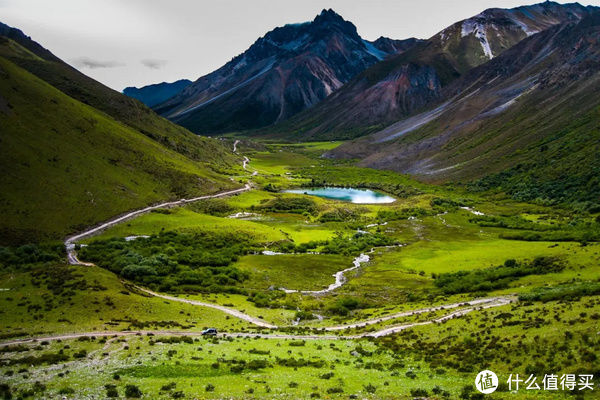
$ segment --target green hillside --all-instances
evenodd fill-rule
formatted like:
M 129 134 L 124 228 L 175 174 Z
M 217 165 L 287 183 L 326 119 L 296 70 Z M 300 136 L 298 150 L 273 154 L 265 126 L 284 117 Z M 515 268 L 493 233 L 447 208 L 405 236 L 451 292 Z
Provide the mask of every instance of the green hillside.
M 6 36 L 0 36 L 0 55 L 53 86 L 64 93 L 109 115 L 116 120 L 132 127 L 147 136 L 176 151 L 196 160 L 221 162 L 229 157 L 229 152 L 224 153 L 222 148 L 213 140 L 192 134 L 186 129 L 159 116 L 150 109 L 140 102 L 111 89 L 78 71 L 58 58 L 17 29 L 11 28 Z
M 152 133 L 143 133 L 69 96 L 6 59 L 0 56 L 0 171 L 0 214 L 0 242 L 11 243 L 55 239 L 125 211 L 162 200 L 219 191 L 233 186 L 232 182 L 214 170 L 227 169 L 236 161 L 226 148 L 214 140 L 200 139 L 150 112 L 139 123 L 152 125 L 166 136 L 151 140 Z M 2 54 L 41 65 L 46 62 L 14 41 L 4 39 L 0 46 Z M 205 162 L 196 161 L 205 156 Z
M 361 159 L 360 166 L 393 170 L 409 174 L 427 182 L 456 182 L 468 184 L 470 188 L 478 190 L 494 189 L 507 193 L 519 200 L 566 203 L 593 212 L 599 209 L 598 172 L 600 168 L 599 146 L 600 140 L 599 120 L 600 110 L 598 58 L 600 52 L 597 45 L 600 31 L 600 14 L 596 13 L 575 24 L 563 24 L 529 37 L 489 62 L 466 73 L 447 89 L 450 99 L 433 111 L 421 113 L 400 121 L 374 134 L 345 144 L 333 150 L 331 156 Z

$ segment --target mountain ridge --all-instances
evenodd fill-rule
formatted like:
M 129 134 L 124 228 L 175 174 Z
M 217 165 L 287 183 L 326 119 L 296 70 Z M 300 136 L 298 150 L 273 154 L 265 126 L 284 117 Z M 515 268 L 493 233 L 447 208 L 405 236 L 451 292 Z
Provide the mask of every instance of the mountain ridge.
M 563 5 L 552 1 L 528 6 L 523 6 L 512 9 L 488 9 L 475 16 L 453 24 L 403 53 L 393 56 L 366 69 L 337 91 L 316 106 L 272 127 L 254 131 L 249 134 L 284 138 L 293 140 L 350 139 L 380 130 L 391 124 L 416 112 L 428 109 L 443 100 L 443 88 L 471 69 L 491 60 L 485 49 L 489 49 L 493 58 L 536 31 L 542 31 L 561 22 L 575 21 L 599 8 L 591 6 L 585 7 L 576 3 Z M 486 46 L 478 36 L 482 26 L 486 26 L 485 31 L 493 40 L 486 41 Z
M 179 93 L 192 83 L 192 81 L 185 79 L 181 79 L 173 82 L 163 82 L 144 86 L 139 88 L 134 86 L 123 88 L 123 94 L 136 99 L 140 101 L 149 107 L 152 107 L 169 99 Z
M 255 129 L 281 121 L 317 103 L 329 95 L 362 70 L 395 52 L 404 51 L 417 43 L 418 39 L 396 40 L 381 38 L 374 42 L 366 41 L 359 36 L 355 26 L 350 22 L 345 20 L 331 9 L 322 11 L 313 21 L 299 24 L 290 24 L 275 28 L 254 42 L 248 49 L 217 70 L 200 78 L 170 99 L 154 107 L 157 112 L 197 133 L 208 134 L 237 130 Z
M 386 169 L 412 174 L 420 179 L 436 183 L 452 181 L 473 182 L 480 188 L 500 187 L 516 197 L 525 200 L 540 198 L 568 201 L 576 199 L 593 201 L 599 190 L 593 190 L 600 166 L 600 128 L 598 114 L 600 99 L 597 88 L 600 83 L 600 12 L 594 12 L 578 21 L 557 25 L 527 38 L 492 60 L 470 71 L 446 88 L 446 101 L 436 108 L 400 121 L 378 132 L 342 145 L 329 153 L 330 157 L 359 159 L 362 166 Z

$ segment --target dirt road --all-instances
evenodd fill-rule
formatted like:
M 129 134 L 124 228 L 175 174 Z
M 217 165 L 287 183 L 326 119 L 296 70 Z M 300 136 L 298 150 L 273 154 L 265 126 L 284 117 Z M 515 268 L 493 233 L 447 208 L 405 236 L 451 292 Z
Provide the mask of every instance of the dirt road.
M 287 334 L 283 333 L 265 333 L 231 332 L 220 333 L 218 337 L 258 337 L 268 339 L 313 340 L 348 340 L 372 337 L 380 337 L 418 326 L 444 322 L 467 314 L 471 312 L 510 304 L 514 299 L 507 297 L 496 297 L 498 298 L 480 299 L 469 302 L 474 306 L 455 311 L 444 316 L 426 321 L 396 325 L 372 332 L 367 332 L 354 335 Z M 106 331 L 74 333 L 31 338 L 16 339 L 0 343 L 0 347 L 44 341 L 75 339 L 83 337 L 120 337 L 124 336 L 157 335 L 183 336 L 198 337 L 203 335 L 198 331 L 193 332 L 161 330 L 139 330 L 137 331 Z M 420 312 L 434 311 L 456 306 L 452 305 L 441 306 L 418 310 Z M 192 304 L 200 303 L 204 307 L 204 303 L 158 295 L 169 300 L 188 302 Z M 275 326 L 259 321 L 262 325 L 259 326 L 275 329 Z M 343 330 L 364 325 L 358 324 L 344 326 Z M 331 329 L 324 328 L 324 330 L 338 330 L 338 326 Z M 459 305 L 468 303 L 456 303 Z M 236 310 L 226 309 L 235 312 Z M 146 291 L 151 294 L 154 292 Z

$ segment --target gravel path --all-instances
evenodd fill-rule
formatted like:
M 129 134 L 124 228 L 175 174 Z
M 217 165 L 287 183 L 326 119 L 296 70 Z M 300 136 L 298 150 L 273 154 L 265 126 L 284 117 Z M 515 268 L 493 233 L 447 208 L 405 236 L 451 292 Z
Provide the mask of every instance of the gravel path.
M 216 194 L 197 197 L 190 199 L 182 199 L 177 201 L 167 202 L 148 207 L 127 213 L 121 216 L 114 218 L 95 227 L 73 236 L 67 238 L 64 243 L 67 251 L 68 262 L 73 265 L 78 265 L 93 266 L 94 264 L 80 261 L 77 257 L 77 254 L 75 248 L 75 242 L 84 238 L 92 235 L 124 221 L 138 216 L 156 209 L 183 205 L 201 200 L 226 196 L 240 193 L 251 189 L 251 184 L 246 184 L 243 188 L 222 192 Z
M 469 302 L 473 307 L 462 309 L 432 320 L 410 323 L 388 327 L 377 331 L 345 336 L 335 335 L 301 334 L 230 332 L 219 333 L 218 337 L 257 337 L 269 339 L 314 340 L 344 340 L 386 336 L 413 327 L 444 322 L 451 319 L 460 317 L 474 311 L 507 305 L 516 300 L 509 297 L 498 297 L 494 298 L 480 299 Z M 111 337 L 136 336 L 151 334 L 155 335 L 188 336 L 195 337 L 202 336 L 200 331 L 187 332 L 183 331 L 155 330 L 139 330 L 137 331 L 103 331 L 65 334 L 31 338 L 16 339 L 0 343 L 0 347 L 44 341 L 75 339 L 83 337 Z M 440 310 L 455 306 L 451 305 L 434 307 L 417 311 L 423 312 Z M 171 298 L 167 296 L 169 300 L 189 302 L 184 299 Z M 358 324 L 346 326 L 342 329 L 361 326 Z M 460 305 L 468 303 L 456 303 Z M 276 327 L 271 325 L 272 329 Z
M 141 287 L 135 286 L 137 289 L 150 295 L 168 300 L 194 305 L 216 309 L 233 316 L 251 323 L 257 326 L 273 329 L 277 329 L 277 326 L 268 323 L 259 319 L 246 314 L 234 309 L 212 303 L 208 303 L 199 301 L 180 298 L 158 293 L 152 291 Z
M 326 339 L 330 340 L 345 339 L 356 339 L 366 337 L 378 337 L 387 335 L 417 326 L 441 322 L 464 315 L 475 310 L 507 305 L 517 299 L 507 296 L 477 299 L 468 301 L 397 313 L 355 323 L 321 328 L 326 331 L 338 331 L 355 328 L 359 328 L 398 318 L 449 309 L 470 306 L 453 312 L 442 317 L 426 321 L 392 326 L 377 331 L 363 333 L 351 336 L 327 335 L 301 335 L 270 333 L 249 333 L 241 332 L 219 333 L 223 337 L 257 337 L 277 339 L 293 339 L 297 340 L 312 339 Z M 80 261 L 75 250 L 75 242 L 124 221 L 156 209 L 181 205 L 205 199 L 221 197 L 243 192 L 251 189 L 251 184 L 246 184 L 243 188 L 222 192 L 217 194 L 163 203 L 127 213 L 66 239 L 65 244 L 69 263 L 75 265 L 95 266 L 94 264 Z M 3 346 L 47 340 L 72 339 L 83 337 L 116 337 L 147 334 L 187 336 L 199 336 L 201 332 L 155 331 L 143 331 L 109 331 L 65 334 L 38 338 L 17 339 L 0 344 Z M 215 309 L 248 322 L 261 328 L 276 329 L 279 327 L 237 310 L 216 304 L 181 298 L 155 292 L 141 287 L 135 286 L 139 290 L 147 294 L 167 300 Z M 354 259 L 353 266 L 334 274 L 335 282 L 326 289 L 316 291 L 281 289 L 288 293 L 300 292 L 306 294 L 325 294 L 338 288 L 345 283 L 344 273 L 359 268 L 362 263 L 369 261 L 369 256 L 364 253 Z M 233 145 L 233 152 L 237 154 L 237 146 L 240 141 L 236 140 Z M 243 167 L 246 170 L 249 159 L 244 156 Z M 114 339 L 110 339 L 106 346 Z M 371 249 L 371 253 L 376 249 Z
M 452 309 L 460 307 L 471 306 L 483 306 L 491 304 L 500 303 L 509 304 L 513 299 L 509 297 L 492 297 L 490 298 L 482 298 L 463 302 L 444 305 L 421 309 L 402 312 L 391 314 L 384 316 L 355 323 L 328 327 L 323 328 L 327 331 L 335 331 L 363 327 L 383 322 L 394 319 L 410 316 L 442 310 Z

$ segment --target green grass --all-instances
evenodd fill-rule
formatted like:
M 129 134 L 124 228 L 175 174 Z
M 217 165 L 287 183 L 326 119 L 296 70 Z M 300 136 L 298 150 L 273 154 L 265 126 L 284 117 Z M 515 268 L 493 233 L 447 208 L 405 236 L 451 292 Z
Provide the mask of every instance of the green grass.
M 190 305 L 142 295 L 124 284 L 113 273 L 98 267 L 64 266 L 54 271 L 69 271 L 77 275 L 72 279 L 65 279 L 66 286 L 82 279 L 86 284 L 70 291 L 68 287 L 58 296 L 44 284 L 35 286 L 29 273 L 0 269 L 0 287 L 7 290 L 0 291 L 0 333 L 4 338 L 16 336 L 35 336 L 59 333 L 131 329 L 160 329 L 183 330 L 197 330 L 208 326 L 238 330 L 248 326 L 245 322 L 209 308 Z M 49 267 L 40 265 L 33 270 Z M 140 321 L 143 325 L 136 325 L 133 321 Z
M 223 218 L 194 212 L 187 208 L 183 207 L 178 207 L 170 210 L 169 214 L 159 213 L 148 213 L 128 222 L 111 227 L 95 238 L 125 237 L 132 235 L 147 235 L 159 233 L 163 230 L 168 231 L 176 230 L 179 231 L 192 231 L 196 230 L 211 231 L 233 230 L 233 231 L 251 234 L 257 241 L 276 241 L 285 239 L 285 235 L 279 230 L 274 227 L 271 227 L 258 222 L 232 218 Z
M 73 388 L 79 396 L 105 396 L 104 384 L 113 384 L 122 396 L 126 385 L 133 384 L 139 386 L 145 398 L 171 399 L 173 392 L 182 391 L 186 397 L 214 399 L 225 398 L 309 398 L 312 393 L 319 393 L 322 398 L 346 398 L 355 393 L 359 398 L 396 399 L 412 399 L 411 390 L 423 388 L 431 397 L 436 386 L 456 400 L 466 386 L 472 388 L 474 377 L 480 369 L 492 369 L 504 383 L 510 374 L 537 374 L 540 381 L 545 373 L 582 373 L 594 371 L 593 353 L 599 349 L 598 338 L 586 336 L 595 323 L 589 307 L 597 306 L 600 299 L 597 295 L 565 305 L 555 303 L 517 304 L 479 312 L 438 325 L 428 325 L 407 330 L 396 336 L 373 341 L 309 340 L 301 346 L 291 346 L 291 340 L 240 338 L 227 340 L 193 339 L 192 343 L 169 343 L 169 336 L 131 336 L 108 343 L 99 339 L 88 341 L 69 340 L 32 346 L 28 350 L 0 354 L 1 359 L 17 359 L 44 353 L 54 354 L 62 350 L 69 360 L 65 368 L 69 374 L 52 374 L 44 378 L 45 396 L 53 397 L 61 388 Z M 30 366 L 27 372 L 16 373 L 21 365 L 0 367 L 4 381 L 16 392 L 34 387 L 31 378 L 42 374 L 52 365 Z M 574 398 L 566 392 L 529 391 L 521 387 L 519 391 L 511 393 L 502 388 L 490 398 L 515 399 Z M 292 359 L 313 362 L 308 366 L 285 366 Z M 252 360 L 266 361 L 265 368 L 249 369 Z M 76 360 L 73 355 L 84 349 L 89 356 Z M 334 387 L 340 387 L 344 393 L 328 394 L 327 390 Z M 585 398 L 598 398 L 596 391 L 586 391 Z M 375 393 L 367 394 L 367 385 L 374 385 Z M 234 365 L 246 365 L 238 371 L 232 370 Z M 539 322 L 552 316 L 553 322 Z M 215 391 L 205 391 L 209 383 Z
M 1 175 L 0 212 L 4 215 L 0 224 L 0 242 L 18 242 L 54 239 L 111 217 L 124 211 L 137 208 L 162 200 L 215 192 L 234 186 L 227 178 L 216 173 L 205 165 L 167 148 L 139 132 L 68 96 L 0 56 L 0 68 L 4 74 L 0 81 L 2 96 L 12 107 L 8 112 L 0 112 L 2 143 L 0 150 L 0 169 L 11 172 Z
M 400 247 L 375 249 L 369 262 L 346 274 L 347 283 L 332 293 L 321 295 L 284 294 L 275 287 L 316 291 L 334 282 L 333 273 L 352 266 L 352 256 L 304 254 L 268 256 L 254 254 L 242 256 L 231 265 L 249 275 L 239 286 L 245 294 L 179 292 L 178 297 L 225 305 L 284 328 L 278 332 L 309 333 L 310 329 L 364 320 L 399 312 L 464 301 L 477 297 L 536 292 L 545 287 L 579 285 L 595 287 L 600 276 L 600 243 L 532 242 L 501 239 L 518 228 L 478 226 L 471 213 L 452 203 L 466 204 L 491 216 L 522 218 L 545 227 L 551 222 L 579 227 L 591 222 L 595 216 L 573 213 L 556 208 L 477 196 L 458 189 L 426 186 L 401 175 L 340 165 L 324 165 L 304 146 L 271 146 L 277 150 L 253 158 L 250 167 L 257 163 L 267 173 L 283 176 L 252 177 L 253 182 L 295 186 L 312 178 L 340 185 L 378 185 L 402 196 L 391 205 L 358 205 L 317 198 L 306 213 L 280 213 L 262 207 L 276 198 L 290 199 L 305 197 L 257 190 L 226 198 L 212 208 L 192 205 L 148 214 L 120 224 L 89 240 L 174 231 L 189 232 L 240 233 L 272 250 L 285 241 L 297 244 L 317 240 L 328 240 L 341 232 L 343 243 L 363 240 L 365 236 L 354 236 L 360 227 L 406 245 Z M 33 388 L 33 382 L 43 376 L 47 397 L 54 397 L 61 388 L 70 387 L 80 396 L 106 397 L 105 384 L 114 384 L 122 397 L 127 384 L 138 385 L 147 399 L 173 398 L 173 393 L 180 391 L 188 398 L 310 398 L 312 392 L 326 398 L 408 399 L 424 395 L 410 390 L 425 389 L 429 398 L 444 398 L 432 390 L 437 386 L 458 400 L 465 387 L 472 388 L 475 374 L 484 367 L 493 370 L 505 381 L 509 373 L 524 374 L 534 368 L 546 373 L 595 372 L 597 360 L 592 359 L 600 345 L 596 335 L 600 297 L 590 295 L 561 302 L 523 302 L 481 311 L 443 323 L 416 327 L 388 337 L 370 340 L 311 340 L 297 347 L 282 339 L 194 339 L 194 343 L 162 343 L 160 337 L 128 337 L 110 342 L 69 340 L 36 347 L 22 352 L 0 353 L 0 377 L 16 392 Z M 76 331 L 137 328 L 197 331 L 209 325 L 227 332 L 257 332 L 250 324 L 208 308 L 143 296 L 132 291 L 111 272 L 95 267 L 67 267 L 81 276 L 64 280 L 67 286 L 84 279 L 65 294 L 53 294 L 45 284 L 33 285 L 38 270 L 60 277 L 49 264 L 22 265 L 0 269 L 0 288 L 10 288 L 0 292 L 0 333 L 3 337 Z M 507 288 L 488 292 L 445 295 L 434 283 L 433 274 L 476 270 L 503 264 L 506 259 L 531 260 L 538 256 L 556 256 L 565 269 L 547 275 L 528 275 L 511 281 Z M 31 355 L 54 354 L 61 350 L 70 358 L 66 367 L 45 365 L 30 367 L 28 372 L 17 372 L 21 366 L 4 366 L 1 360 L 14 360 Z M 438 311 L 393 320 L 338 334 L 351 334 L 440 317 L 448 312 Z M 504 399 L 575 398 L 564 393 L 522 392 L 517 393 L 499 392 L 489 398 Z M 319 216 L 338 209 L 348 211 L 346 221 L 321 223 Z M 324 365 L 284 366 L 281 360 L 293 358 Z M 404 217 L 388 221 L 378 218 L 379 211 L 397 211 Z M 324 320 L 304 320 L 291 328 L 298 315 L 319 314 Z M 358 301 L 344 316 L 331 306 L 350 303 Z M 228 214 L 242 211 L 258 214 L 245 219 L 226 218 Z M 264 368 L 250 369 L 251 360 L 267 360 Z M 422 212 L 414 219 L 400 210 L 419 208 Z M 84 359 L 72 358 L 81 349 L 93 354 Z M 53 367 L 70 374 L 44 374 Z M 340 387 L 344 393 L 327 393 L 328 389 Z M 365 228 L 376 221 L 388 224 Z M 247 367 L 231 371 L 243 361 Z M 587 394 L 586 398 L 598 398 L 596 392 Z M 160 390 L 172 382 L 176 388 Z M 332 371 L 331 379 L 319 378 Z M 205 391 L 210 383 L 215 391 Z
M 412 244 L 400 250 L 398 254 L 388 253 L 390 258 L 382 262 L 389 264 L 396 264 L 399 268 L 416 272 L 423 271 L 429 276 L 432 272 L 437 273 L 451 272 L 483 268 L 501 264 L 507 259 L 533 258 L 544 255 L 563 255 L 570 254 L 577 245 L 571 244 L 561 244 L 555 247 L 548 247 L 554 243 L 540 242 L 507 241 L 498 239 L 498 240 L 464 241 L 430 242 L 425 241 Z
M 309 166 L 315 164 L 317 161 L 301 154 L 281 150 L 274 152 L 256 152 L 249 155 L 251 162 L 249 166 L 250 169 L 255 170 L 262 174 L 271 174 L 282 175 L 290 171 L 291 168 Z
M 296 255 L 275 255 L 271 256 L 261 255 L 250 255 L 241 258 L 235 265 L 238 269 L 248 272 L 251 276 L 246 286 L 253 289 L 267 289 L 271 287 L 284 287 L 288 289 L 307 290 L 319 290 L 327 287 L 336 280 L 331 276 L 336 272 L 352 266 L 352 258 L 335 255 L 323 255 L 300 254 Z
M 325 141 L 321 142 L 306 142 L 300 143 L 278 144 L 271 145 L 275 148 L 285 148 L 289 147 L 295 150 L 330 150 L 335 148 L 344 142 L 342 141 Z
M 253 302 L 249 301 L 247 296 L 234 294 L 215 293 L 209 294 L 201 294 L 179 295 L 178 297 L 217 304 L 237 309 L 251 316 L 258 318 L 275 325 L 280 326 L 287 326 L 291 325 L 295 318 L 296 310 L 283 308 L 279 307 L 273 308 L 258 307 Z

